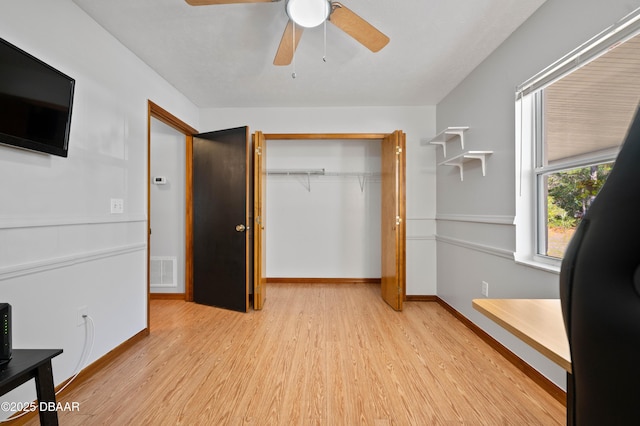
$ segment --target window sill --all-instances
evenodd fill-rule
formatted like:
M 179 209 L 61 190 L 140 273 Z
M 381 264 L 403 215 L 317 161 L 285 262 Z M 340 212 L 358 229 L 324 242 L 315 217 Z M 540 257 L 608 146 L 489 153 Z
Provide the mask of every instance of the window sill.
M 514 252 L 514 258 L 516 263 L 519 264 L 548 272 L 558 274 L 560 273 L 561 264 L 561 260 L 557 259 L 551 259 L 540 256 L 528 257 L 530 256 L 520 258 Z

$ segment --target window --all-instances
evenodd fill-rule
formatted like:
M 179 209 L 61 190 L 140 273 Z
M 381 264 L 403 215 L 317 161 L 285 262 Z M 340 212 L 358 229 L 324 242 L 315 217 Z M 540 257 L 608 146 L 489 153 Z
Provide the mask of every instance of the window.
M 519 137 L 517 152 L 520 160 L 519 171 L 519 188 L 516 227 L 525 227 L 526 231 L 518 230 L 518 240 L 516 254 L 528 253 L 527 258 L 558 265 L 574 231 L 608 176 L 638 105 L 640 97 L 640 14 L 636 11 L 518 88 L 516 96 L 516 121 Z

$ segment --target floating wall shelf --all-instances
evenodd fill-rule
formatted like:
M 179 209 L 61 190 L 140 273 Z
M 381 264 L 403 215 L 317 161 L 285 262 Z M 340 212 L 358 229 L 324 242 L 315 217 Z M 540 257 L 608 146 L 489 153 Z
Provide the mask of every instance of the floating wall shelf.
M 485 176 L 486 174 L 486 156 L 487 156 L 493 153 L 493 151 L 466 151 L 456 156 L 446 160 L 437 165 L 443 165 L 454 166 L 459 168 L 461 181 L 463 181 L 463 177 L 464 163 L 474 160 L 479 160 L 481 163 L 482 171 L 482 175 Z
M 462 150 L 464 150 L 464 132 L 470 128 L 467 125 L 462 127 L 448 127 L 430 140 L 427 142 L 430 144 L 439 145 L 442 147 L 444 156 L 446 159 L 446 147 L 447 143 L 455 139 L 455 138 L 459 138 Z

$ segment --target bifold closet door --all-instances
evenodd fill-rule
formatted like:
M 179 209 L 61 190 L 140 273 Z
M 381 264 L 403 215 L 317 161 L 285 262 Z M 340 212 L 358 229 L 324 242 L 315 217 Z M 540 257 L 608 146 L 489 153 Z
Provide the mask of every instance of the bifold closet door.
M 265 230 L 266 220 L 266 143 L 263 132 L 257 131 L 254 135 L 254 234 L 254 261 L 253 302 L 253 308 L 256 310 L 261 310 L 266 299 L 266 234 Z
M 406 225 L 405 206 L 405 134 L 399 130 L 383 138 L 381 150 L 381 251 L 381 290 L 382 298 L 395 310 L 402 310 L 406 291 L 405 280 L 405 229 Z

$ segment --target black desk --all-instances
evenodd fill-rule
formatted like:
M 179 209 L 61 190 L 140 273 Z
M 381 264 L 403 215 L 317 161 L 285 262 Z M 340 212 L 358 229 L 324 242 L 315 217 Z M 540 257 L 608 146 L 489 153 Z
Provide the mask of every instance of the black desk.
M 52 370 L 51 359 L 56 356 L 62 353 L 63 349 L 14 349 L 12 352 L 12 359 L 0 372 L 0 395 L 4 395 L 32 378 L 36 379 L 35 380 L 38 402 L 56 403 Z M 39 411 L 40 421 L 41 425 L 58 425 L 57 411 L 53 410 Z

